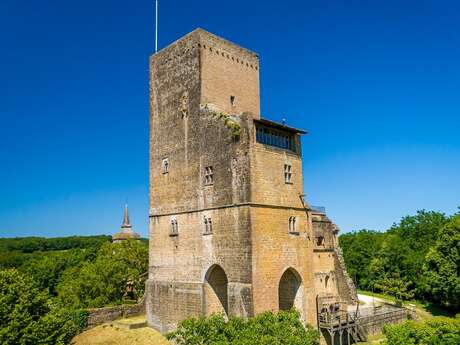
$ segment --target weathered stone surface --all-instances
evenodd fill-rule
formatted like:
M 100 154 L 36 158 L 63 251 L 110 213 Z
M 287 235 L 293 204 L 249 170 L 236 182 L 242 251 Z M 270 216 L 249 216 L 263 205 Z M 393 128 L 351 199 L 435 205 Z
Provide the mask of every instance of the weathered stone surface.
M 110 307 L 98 308 L 88 309 L 88 314 L 89 312 L 87 326 L 92 327 L 101 324 L 105 322 L 112 321 L 122 317 L 129 317 L 137 315 L 145 314 L 145 304 L 143 299 L 140 303 L 132 305 L 122 305 Z
M 259 80 L 259 60 L 256 54 L 202 30 L 198 29 L 153 55 L 150 61 L 151 76 L 150 167 L 150 259 L 146 295 L 148 324 L 164 332 L 172 330 L 183 318 L 205 315 L 215 311 L 222 311 L 229 315 L 249 317 L 267 310 L 276 310 L 293 304 L 306 322 L 316 325 L 316 295 L 321 294 L 348 294 L 337 282 L 344 277 L 336 263 L 337 230 L 325 215 L 313 213 L 302 201 L 303 186 L 300 141 L 300 130 L 260 121 Z M 256 126 L 260 131 L 262 127 L 276 134 L 271 144 L 263 144 L 257 141 Z M 163 168 L 165 159 L 168 163 L 168 173 Z M 316 240 L 319 236 L 324 238 L 319 245 Z M 289 181 L 285 178 L 288 165 Z M 345 301 L 349 296 L 340 296 Z

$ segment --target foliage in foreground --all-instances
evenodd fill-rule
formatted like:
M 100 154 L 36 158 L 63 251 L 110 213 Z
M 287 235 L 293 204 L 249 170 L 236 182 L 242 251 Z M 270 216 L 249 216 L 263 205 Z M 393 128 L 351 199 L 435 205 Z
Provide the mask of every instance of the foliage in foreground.
M 384 327 L 384 333 L 386 337 L 386 341 L 382 345 L 456 345 L 460 344 L 460 314 L 456 318 L 438 317 L 428 320 L 422 323 L 418 323 L 413 321 L 408 321 L 404 323 L 396 325 L 388 325 Z
M 60 309 L 52 306 L 46 293 L 38 289 L 34 281 L 14 269 L 0 270 L 0 343 L 5 345 L 14 344 L 19 344 L 28 345 L 28 344 L 61 345 L 68 344 L 74 335 L 76 334 L 86 326 L 87 317 L 87 313 L 83 311 Z
M 310 327 L 305 328 L 300 321 L 299 314 L 295 311 L 281 311 L 275 314 L 271 312 L 266 312 L 257 316 L 257 317 L 246 320 L 237 317 L 233 317 L 227 322 L 222 315 L 215 314 L 208 318 L 193 319 L 188 319 L 180 323 L 177 330 L 167 335 L 168 340 L 174 340 L 177 345 L 285 345 L 315 345 L 319 344 L 319 337 L 318 333 Z

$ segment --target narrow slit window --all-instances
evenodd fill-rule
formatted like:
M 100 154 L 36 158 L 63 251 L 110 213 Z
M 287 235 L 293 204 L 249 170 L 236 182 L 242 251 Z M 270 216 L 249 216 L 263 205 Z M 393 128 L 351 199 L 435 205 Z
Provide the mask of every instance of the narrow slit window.
M 177 236 L 178 234 L 178 223 L 176 218 L 174 217 L 172 218 L 171 219 L 171 225 L 170 232 L 170 236 Z
M 169 162 L 168 158 L 166 158 L 162 160 L 162 173 L 164 174 L 168 174 L 169 172 Z
M 295 233 L 297 232 L 296 221 L 296 217 L 292 216 L 289 219 L 289 232 L 291 233 Z
M 284 173 L 285 183 L 287 184 L 291 184 L 292 182 L 292 166 L 289 164 L 285 164 L 284 167 Z

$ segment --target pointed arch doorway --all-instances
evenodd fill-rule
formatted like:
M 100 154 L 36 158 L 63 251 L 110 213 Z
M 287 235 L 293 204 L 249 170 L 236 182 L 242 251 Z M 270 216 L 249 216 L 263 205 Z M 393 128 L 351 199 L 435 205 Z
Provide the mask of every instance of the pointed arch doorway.
M 214 313 L 223 313 L 224 315 L 228 315 L 228 281 L 227 276 L 221 266 L 217 265 L 212 265 L 208 270 L 205 276 L 203 290 L 203 309 L 204 315 L 208 316 Z

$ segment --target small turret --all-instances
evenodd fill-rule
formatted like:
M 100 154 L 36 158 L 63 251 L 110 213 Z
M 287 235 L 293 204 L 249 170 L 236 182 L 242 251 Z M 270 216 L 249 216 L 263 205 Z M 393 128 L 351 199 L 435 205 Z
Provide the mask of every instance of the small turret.
M 123 222 L 121 226 L 121 231 L 117 233 L 112 236 L 112 242 L 116 243 L 125 240 L 132 239 L 136 240 L 140 239 L 140 235 L 138 233 L 134 232 L 131 224 L 130 223 L 129 217 L 128 206 L 129 205 L 125 204 Z

